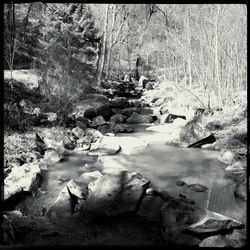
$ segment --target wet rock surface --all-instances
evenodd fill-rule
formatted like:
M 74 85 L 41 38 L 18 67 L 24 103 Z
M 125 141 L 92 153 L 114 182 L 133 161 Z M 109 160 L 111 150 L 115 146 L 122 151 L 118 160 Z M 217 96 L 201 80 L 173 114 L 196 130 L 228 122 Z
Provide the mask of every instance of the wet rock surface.
M 107 174 L 99 178 L 95 181 L 90 183 L 88 187 L 89 191 L 89 195 L 80 210 L 81 214 L 89 212 L 99 215 L 103 215 L 112 216 L 135 211 L 138 201 L 144 190 L 149 184 L 149 181 L 148 181 L 140 175 L 136 173 L 132 173 L 125 171 L 122 171 L 111 174 Z

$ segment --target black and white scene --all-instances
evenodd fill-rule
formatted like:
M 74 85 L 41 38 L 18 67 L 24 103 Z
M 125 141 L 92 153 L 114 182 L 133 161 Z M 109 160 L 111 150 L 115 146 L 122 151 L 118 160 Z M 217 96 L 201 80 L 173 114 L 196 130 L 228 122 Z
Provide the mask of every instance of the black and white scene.
M 247 6 L 243 4 L 181 4 L 81 3 L 11 2 L 3 4 L 3 63 L 4 117 L 2 210 L 3 214 L 1 247 L 70 246 L 135 246 L 166 247 L 170 246 L 221 247 L 237 248 L 247 246 L 247 215 L 247 159 L 248 155 L 247 132 Z

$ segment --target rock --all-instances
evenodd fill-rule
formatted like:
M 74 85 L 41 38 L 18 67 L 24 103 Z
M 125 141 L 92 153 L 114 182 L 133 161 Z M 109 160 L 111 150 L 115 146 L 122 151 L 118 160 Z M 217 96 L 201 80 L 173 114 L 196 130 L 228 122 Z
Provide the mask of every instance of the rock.
M 3 220 L 1 225 L 2 229 L 1 234 L 2 232 L 2 239 L 3 241 L 2 240 L 3 245 L 11 245 L 15 243 L 15 238 L 14 231 L 12 227 L 11 222 L 6 215 L 3 215 Z
M 85 136 L 86 132 L 85 129 L 83 129 L 77 126 L 78 127 L 76 127 L 72 129 L 72 133 L 75 137 L 79 139 Z
M 94 108 L 88 108 L 84 113 L 84 117 L 89 118 L 87 119 L 92 119 L 97 116 L 97 110 Z
M 101 126 L 107 123 L 102 116 L 98 116 L 94 118 L 92 123 L 91 124 L 92 129 L 93 128 L 98 128 L 96 127 Z
M 145 88 L 148 90 L 152 90 L 153 88 L 153 84 L 151 82 L 147 82 L 145 85 Z
M 38 116 L 41 114 L 41 109 L 39 108 L 34 108 L 33 113 L 34 114 Z
M 126 108 L 122 110 L 121 109 L 121 114 L 128 117 L 130 116 L 135 112 L 139 113 L 139 111 L 140 109 L 136 107 L 129 107 L 131 108 Z
M 186 120 L 186 117 L 182 115 L 179 115 L 169 114 L 166 119 L 165 122 L 166 123 L 173 123 L 175 119 L 180 118 Z
M 84 185 L 82 182 L 80 186 L 74 179 L 71 179 L 66 185 L 68 189 L 68 192 L 70 192 L 70 194 L 76 196 L 78 198 L 82 199 L 86 199 L 88 193 L 87 189 L 87 185 Z
M 122 123 L 126 122 L 127 117 L 121 114 L 115 114 L 117 115 L 113 115 L 110 120 L 110 122 L 115 123 Z
M 87 212 L 93 213 L 97 215 L 102 215 L 113 216 L 129 212 L 135 211 L 137 206 L 138 201 L 141 196 L 143 192 L 149 185 L 149 181 L 144 178 L 140 175 L 136 173 L 132 173 L 127 171 L 123 171 L 112 174 L 107 174 L 102 176 L 95 181 L 90 183 L 88 187 L 89 191 L 89 195 L 84 203 L 80 209 L 80 213 L 83 214 Z
M 203 139 L 203 138 L 207 137 L 212 133 L 204 127 L 203 127 L 199 118 L 200 117 L 195 117 L 184 126 L 180 132 L 180 140 L 181 142 L 185 142 L 191 144 Z
M 196 207 L 194 205 L 186 203 L 182 201 L 174 199 L 171 199 L 162 206 L 161 211 L 162 224 L 163 228 L 162 233 L 163 238 L 170 242 L 177 244 L 190 245 L 199 245 L 200 240 L 193 236 L 183 233 L 183 230 L 187 228 L 191 224 L 201 220 L 205 215 L 206 211 Z
M 86 136 L 77 140 L 76 148 L 74 149 L 78 150 L 82 150 L 81 151 L 89 150 L 91 146 L 92 141 L 93 143 L 94 138 L 90 136 Z
M 53 164 L 58 163 L 62 158 L 63 160 L 63 158 L 58 151 L 52 148 L 50 148 L 46 150 L 44 156 L 44 160 L 49 164 Z
M 64 143 L 64 148 L 68 150 L 74 150 L 76 147 L 77 146 L 75 142 L 71 141 L 67 142 Z
M 132 107 L 141 108 L 141 104 L 140 101 L 136 101 L 135 100 L 128 102 L 130 103 L 130 107 Z
M 103 134 L 106 134 L 111 132 L 111 125 L 110 124 L 106 124 L 101 126 L 100 126 L 96 129 L 99 131 Z
M 127 100 L 127 98 L 123 97 L 116 97 L 110 101 L 110 107 L 119 108 L 124 108 L 129 106 L 129 104 Z
M 117 133 L 132 133 L 134 131 L 134 127 L 131 126 L 127 124 L 111 124 L 111 128 L 110 126 L 111 132 L 112 132 L 116 134 Z
M 161 208 L 164 204 L 165 202 L 161 197 L 150 195 L 146 195 L 143 199 L 140 205 L 140 208 L 137 214 L 140 216 L 143 216 L 147 218 L 145 219 L 156 221 L 160 221 L 161 217 Z
M 76 122 L 76 126 L 77 126 L 82 129 L 85 130 L 89 125 L 89 120 L 83 117 L 77 117 L 79 118 L 75 118 Z
M 220 155 L 219 158 L 220 161 L 226 164 L 232 164 L 236 156 L 237 155 L 233 152 L 229 150 L 222 150 Z
M 49 218 L 50 219 L 63 219 L 63 218 L 71 216 L 73 214 L 74 210 L 72 206 L 72 203 L 71 198 L 66 185 L 61 191 L 55 202 L 53 204 L 49 209 L 47 213 L 47 215 Z
M 43 113 L 43 115 L 45 115 L 47 119 L 48 122 L 53 122 L 57 121 L 58 118 L 56 113 L 50 112 L 48 113 Z
M 23 110 L 23 112 L 28 113 L 33 113 L 33 108 L 34 110 L 32 103 L 30 101 L 22 99 L 19 103 L 20 107 L 21 106 Z
M 59 127 L 54 127 L 52 128 L 47 128 L 39 129 L 41 130 L 36 133 L 36 139 L 37 143 L 41 149 L 44 148 L 53 148 L 59 151 L 64 151 L 64 142 L 69 140 L 68 139 L 65 135 L 64 136 L 63 129 Z M 43 143 L 44 141 L 44 145 Z
M 38 177 L 41 173 L 41 171 L 38 163 L 33 162 L 31 163 L 26 163 L 21 166 L 14 166 L 9 174 L 4 180 L 4 198 L 5 200 L 17 193 L 23 191 L 32 191 L 34 187 L 38 184 Z
M 127 123 L 149 123 L 153 122 L 153 120 L 152 116 L 139 114 L 135 112 L 127 119 Z
M 98 170 L 96 171 L 88 172 L 84 173 L 79 177 L 75 180 L 81 183 L 85 183 L 83 184 L 87 185 L 91 182 L 96 180 L 102 176 L 102 175 Z
M 68 182 L 70 179 L 68 176 L 64 175 L 63 175 L 59 178 L 59 182 Z
M 208 237 L 203 240 L 199 245 L 199 247 L 221 247 L 236 248 L 240 248 L 245 246 L 246 244 L 246 233 L 241 230 L 234 230 L 231 234 L 221 235 L 217 235 Z
M 241 181 L 236 185 L 234 193 L 236 197 L 237 197 L 244 201 L 247 201 L 246 186 L 247 188 L 246 178 L 244 178 L 243 181 Z
M 116 142 L 115 143 L 112 137 L 104 136 L 101 138 L 96 142 L 91 145 L 90 152 L 93 152 L 99 154 L 106 154 L 110 155 L 117 154 L 121 149 L 120 145 Z
M 48 171 L 47 163 L 44 159 L 40 159 L 38 162 L 40 170 L 43 171 Z
M 227 166 L 229 167 L 226 167 L 225 171 L 230 172 L 240 172 L 244 171 L 244 165 L 243 163 L 238 161 L 239 162 L 232 163 L 234 164 Z
M 223 232 L 223 233 L 232 231 L 232 229 L 240 229 L 245 228 L 243 224 L 229 217 L 207 210 L 207 212 L 205 216 L 198 221 L 191 223 L 190 224 L 186 229 L 188 231 L 192 233 L 197 235 L 198 234 L 200 235 L 205 234 L 205 235 L 218 233 Z
M 97 109 L 97 115 L 100 116 L 101 116 L 107 121 L 110 119 L 113 114 L 113 112 L 111 108 L 107 105 L 104 105 L 98 108 Z
M 106 136 L 114 137 L 116 135 L 113 133 L 107 133 Z
M 103 134 L 99 131 L 95 129 L 88 128 L 86 131 L 86 135 L 87 137 L 91 137 L 93 142 L 97 141 L 99 138 L 103 137 Z

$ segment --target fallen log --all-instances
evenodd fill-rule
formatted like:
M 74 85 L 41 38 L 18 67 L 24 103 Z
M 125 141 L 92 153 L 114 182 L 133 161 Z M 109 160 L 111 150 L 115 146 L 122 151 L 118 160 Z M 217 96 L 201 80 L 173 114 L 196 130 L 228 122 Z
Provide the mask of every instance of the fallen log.
M 209 136 L 192 144 L 188 146 L 188 148 L 192 147 L 193 148 L 201 148 L 202 145 L 213 143 L 217 140 L 216 139 L 213 134 L 210 134 Z

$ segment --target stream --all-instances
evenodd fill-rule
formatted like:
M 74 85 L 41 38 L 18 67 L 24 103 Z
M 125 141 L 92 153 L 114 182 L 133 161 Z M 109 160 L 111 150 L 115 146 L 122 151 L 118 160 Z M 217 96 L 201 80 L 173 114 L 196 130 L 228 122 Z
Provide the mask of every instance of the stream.
M 212 211 L 217 212 L 235 219 L 246 224 L 246 204 L 235 200 L 234 193 L 235 185 L 233 181 L 225 177 L 221 164 L 218 159 L 219 151 L 213 151 L 196 148 L 184 148 L 165 145 L 166 139 L 166 134 L 158 132 L 146 131 L 147 125 L 136 126 L 135 132 L 131 134 L 119 134 L 113 138 L 118 140 L 123 148 L 123 142 L 128 141 L 127 145 L 132 147 L 131 151 L 127 152 L 122 151 L 116 155 L 102 156 L 101 161 L 98 160 L 98 155 L 88 155 L 84 152 L 75 152 L 65 155 L 64 160 L 52 166 L 48 166 L 48 171 L 44 172 L 44 179 L 41 188 L 32 196 L 28 197 L 22 205 L 22 212 L 26 215 L 41 215 L 44 207 L 47 211 L 56 199 L 58 195 L 65 185 L 71 179 L 75 179 L 83 173 L 97 170 L 102 171 L 104 165 L 108 168 L 126 169 L 133 172 L 137 172 L 151 181 L 152 186 L 159 191 L 165 191 L 178 198 L 180 188 L 176 185 L 176 181 L 181 179 L 190 184 L 200 184 L 205 186 L 209 189 L 205 194 L 201 193 L 200 198 L 207 201 L 206 208 Z M 133 150 L 133 145 L 128 145 L 131 138 L 137 138 L 146 141 L 148 145 L 144 148 Z M 193 195 L 188 192 L 188 196 Z

